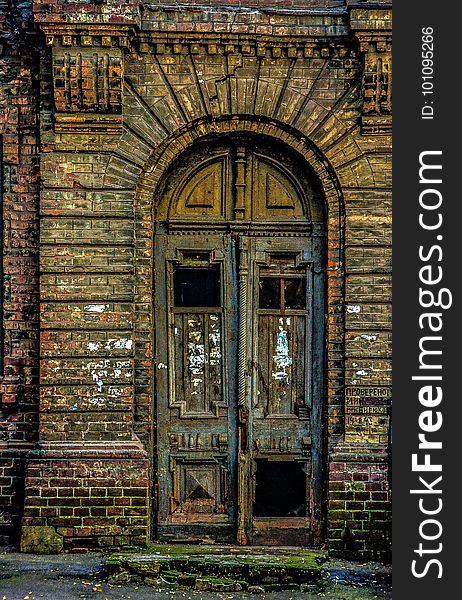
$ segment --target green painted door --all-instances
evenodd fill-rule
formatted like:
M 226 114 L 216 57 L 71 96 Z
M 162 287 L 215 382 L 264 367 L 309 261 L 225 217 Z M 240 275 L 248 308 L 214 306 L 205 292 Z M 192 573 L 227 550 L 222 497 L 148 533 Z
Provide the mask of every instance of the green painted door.
M 231 142 L 200 145 L 180 162 L 165 183 L 157 217 L 154 276 L 156 372 L 154 400 L 156 411 L 156 530 L 159 540 L 197 540 L 251 544 L 317 545 L 321 541 L 323 470 L 322 454 L 324 311 L 324 220 L 319 198 L 297 161 L 274 147 L 261 147 L 247 139 L 235 138 Z

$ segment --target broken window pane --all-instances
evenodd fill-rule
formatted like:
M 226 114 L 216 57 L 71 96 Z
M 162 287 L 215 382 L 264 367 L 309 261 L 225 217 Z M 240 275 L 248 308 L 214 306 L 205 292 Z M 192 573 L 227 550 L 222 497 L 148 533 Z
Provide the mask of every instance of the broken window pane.
M 306 306 L 306 279 L 299 277 L 293 278 L 261 277 L 259 284 L 259 308 L 264 309 L 279 309 L 283 311 L 287 309 L 304 309 Z
M 279 309 L 281 304 L 281 294 L 280 287 L 281 281 L 279 278 L 271 277 L 260 278 L 259 287 L 259 307 L 263 309 Z
M 305 278 L 284 279 L 284 287 L 285 309 L 304 309 L 306 306 L 306 282 Z
M 219 307 L 221 303 L 220 300 L 220 270 L 218 266 L 216 267 L 199 268 L 181 267 L 174 270 L 174 303 L 175 307 Z

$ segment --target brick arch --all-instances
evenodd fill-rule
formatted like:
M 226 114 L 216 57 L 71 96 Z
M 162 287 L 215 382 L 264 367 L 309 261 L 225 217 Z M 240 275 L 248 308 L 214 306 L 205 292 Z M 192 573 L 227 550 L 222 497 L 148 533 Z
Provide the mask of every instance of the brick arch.
M 327 217 L 326 221 L 329 243 L 337 240 L 332 249 L 336 251 L 336 257 L 329 256 L 329 268 L 335 270 L 340 268 L 343 264 L 342 256 L 343 246 L 344 218 L 345 213 L 343 197 L 339 180 L 332 165 L 320 150 L 307 138 L 297 131 L 282 123 L 267 119 L 239 116 L 212 120 L 203 118 L 197 120 L 178 130 L 162 142 L 151 154 L 145 165 L 137 185 L 135 196 L 135 216 L 136 226 L 135 235 L 139 234 L 138 225 L 145 224 L 147 204 L 150 204 L 150 218 L 153 219 L 153 207 L 157 201 L 156 194 L 163 177 L 173 162 L 179 158 L 185 150 L 201 139 L 210 135 L 223 135 L 240 132 L 275 138 L 286 144 L 306 161 L 318 177 L 323 189 Z
M 223 135 L 239 132 L 275 138 L 285 143 L 298 153 L 313 168 L 321 183 L 324 191 L 327 210 L 328 214 L 335 213 L 339 215 L 343 213 L 343 201 L 339 182 L 334 170 L 327 159 L 315 145 L 298 132 L 281 123 L 267 119 L 239 116 L 212 120 L 203 118 L 193 122 L 182 128 L 164 140 L 151 154 L 144 167 L 143 172 L 138 182 L 135 200 L 135 212 L 138 205 L 138 200 L 147 192 L 152 192 L 157 189 L 164 174 L 170 165 L 192 144 L 209 135 Z
M 135 233 L 135 363 L 136 381 L 141 382 L 136 393 L 144 410 L 152 411 L 151 398 L 154 382 L 154 350 L 151 332 L 154 328 L 152 298 L 154 263 L 153 251 L 155 224 L 155 205 L 160 199 L 156 197 L 165 173 L 176 159 L 196 142 L 210 134 L 221 135 L 241 132 L 278 139 L 288 145 L 310 165 L 322 184 L 326 209 L 327 252 L 326 335 L 327 403 L 328 409 L 327 420 L 330 434 L 339 433 L 343 428 L 340 417 L 343 410 L 344 310 L 344 202 L 337 176 L 328 161 L 314 145 L 300 134 L 277 122 L 240 116 L 210 120 L 200 119 L 180 129 L 168 138 L 153 151 L 144 167 L 137 186 L 134 205 Z
M 206 67 L 210 58 L 208 44 L 198 38 L 194 44 L 194 39 L 184 39 L 157 45 L 152 53 L 128 53 L 125 59 L 123 94 L 123 132 L 108 162 L 105 178 L 108 184 L 116 184 L 125 187 L 135 187 L 152 153 L 168 144 L 180 134 L 196 124 L 223 120 L 233 121 L 243 115 L 256 121 L 279 123 L 282 129 L 298 132 L 299 136 L 312 141 L 334 167 L 339 181 L 348 183 L 352 181 L 373 183 L 374 175 L 369 155 L 361 143 L 359 119 L 362 103 L 362 68 L 355 42 L 345 39 L 341 46 L 334 45 L 310 51 L 292 46 L 275 59 L 279 66 L 277 75 L 269 76 L 260 69 L 260 57 L 253 46 L 248 54 L 237 49 L 232 68 L 228 65 L 227 50 L 213 55 L 213 70 Z M 332 74 L 330 89 L 324 93 L 322 87 L 331 69 L 337 69 L 339 64 L 343 65 L 341 73 Z M 150 89 L 149 96 L 136 74 L 140 70 L 149 74 Z M 269 46 L 264 52 L 270 52 Z

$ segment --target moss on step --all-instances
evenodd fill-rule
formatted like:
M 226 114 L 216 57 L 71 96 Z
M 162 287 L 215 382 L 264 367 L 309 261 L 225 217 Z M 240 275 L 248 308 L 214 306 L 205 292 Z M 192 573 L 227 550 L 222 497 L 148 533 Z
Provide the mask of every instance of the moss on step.
M 177 546 L 151 545 L 141 553 L 117 553 L 110 556 L 105 563 L 105 572 L 109 577 L 122 576 L 125 572 L 130 578 L 137 577 L 147 581 L 152 585 L 158 582 L 177 586 L 204 590 L 209 589 L 217 591 L 245 590 L 250 586 L 262 586 L 268 589 L 295 589 L 303 584 L 317 580 L 321 575 L 321 565 L 327 558 L 325 554 L 319 552 L 297 548 L 248 548 L 225 546 Z

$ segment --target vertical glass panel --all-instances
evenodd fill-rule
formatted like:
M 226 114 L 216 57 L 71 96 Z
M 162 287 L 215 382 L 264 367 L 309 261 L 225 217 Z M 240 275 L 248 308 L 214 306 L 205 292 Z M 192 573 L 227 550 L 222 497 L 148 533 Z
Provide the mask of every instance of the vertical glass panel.
M 306 278 L 293 278 L 284 280 L 284 291 L 285 309 L 302 309 L 306 308 Z
M 221 303 L 220 300 L 220 270 L 217 265 L 216 267 L 201 267 L 197 268 L 187 267 L 180 267 L 174 270 L 174 307 L 219 307 Z
M 279 309 L 281 306 L 281 282 L 280 278 L 272 277 L 261 277 L 259 283 L 259 308 L 266 309 Z

